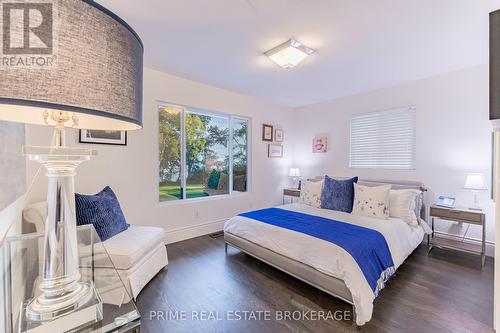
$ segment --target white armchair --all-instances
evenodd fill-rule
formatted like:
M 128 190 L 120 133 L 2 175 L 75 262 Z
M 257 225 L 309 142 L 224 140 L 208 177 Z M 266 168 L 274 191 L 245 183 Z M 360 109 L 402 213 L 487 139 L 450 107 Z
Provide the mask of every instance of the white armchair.
M 135 299 L 140 292 L 144 287 L 159 271 L 168 266 L 167 250 L 164 242 L 165 232 L 162 228 L 146 226 L 131 225 L 128 229 L 106 240 L 103 243 L 116 269 L 130 294 Z M 44 222 L 46 217 L 47 207 L 47 202 L 39 202 L 26 207 L 23 211 L 23 221 L 33 224 L 38 232 L 44 232 Z

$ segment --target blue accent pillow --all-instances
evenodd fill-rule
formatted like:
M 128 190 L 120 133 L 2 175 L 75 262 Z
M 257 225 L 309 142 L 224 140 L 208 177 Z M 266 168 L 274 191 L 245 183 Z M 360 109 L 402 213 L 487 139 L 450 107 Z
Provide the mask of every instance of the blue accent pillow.
M 342 180 L 338 180 L 325 176 L 323 188 L 321 196 L 321 208 L 328 209 L 350 213 L 352 212 L 353 205 L 354 199 L 354 183 L 357 183 L 359 177 L 354 177 L 350 179 Z
M 106 186 L 102 191 L 94 195 L 89 195 L 75 194 L 77 225 L 83 225 L 92 224 L 102 241 L 106 240 L 127 229 L 129 226 L 126 221 L 116 196 L 110 187 Z

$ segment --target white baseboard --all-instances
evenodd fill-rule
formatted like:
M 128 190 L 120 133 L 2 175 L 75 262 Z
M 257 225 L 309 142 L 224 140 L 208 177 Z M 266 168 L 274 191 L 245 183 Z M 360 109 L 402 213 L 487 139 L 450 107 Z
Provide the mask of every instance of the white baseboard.
M 197 225 L 190 226 L 169 230 L 167 228 L 166 232 L 165 243 L 169 244 L 201 236 L 217 232 L 223 230 L 224 223 L 230 218 L 201 223 Z
M 462 236 L 441 231 L 435 231 L 441 236 L 445 238 L 447 238 L 455 240 L 462 240 L 463 236 Z M 494 242 L 488 241 L 486 241 L 486 256 L 493 257 L 494 257 L 494 252 L 495 246 Z M 478 239 L 469 237 L 465 237 L 463 240 L 464 244 L 465 243 L 480 245 L 482 240 Z

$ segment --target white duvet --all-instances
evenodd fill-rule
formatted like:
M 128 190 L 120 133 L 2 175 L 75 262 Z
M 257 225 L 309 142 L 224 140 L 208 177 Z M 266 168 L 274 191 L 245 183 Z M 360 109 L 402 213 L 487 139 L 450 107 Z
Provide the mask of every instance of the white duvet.
M 342 248 L 332 243 L 308 235 L 240 216 L 235 216 L 225 223 L 224 231 L 242 238 L 294 260 L 308 265 L 323 273 L 343 280 L 351 293 L 356 313 L 356 325 L 363 325 L 371 319 L 373 310 L 373 303 L 375 296 L 358 265 L 351 255 Z M 424 232 L 422 226 L 410 226 L 401 219 L 391 218 L 383 220 L 330 210 L 316 208 L 298 203 L 294 203 L 277 207 L 284 209 L 310 214 L 365 227 L 379 231 L 385 238 L 389 247 L 396 270 L 423 240 Z

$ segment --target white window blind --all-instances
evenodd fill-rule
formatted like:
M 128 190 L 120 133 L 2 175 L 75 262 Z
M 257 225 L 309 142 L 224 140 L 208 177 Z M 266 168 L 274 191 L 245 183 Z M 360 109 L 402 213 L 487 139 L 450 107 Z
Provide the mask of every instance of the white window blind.
M 350 167 L 355 168 L 409 169 L 415 169 L 415 133 L 416 111 L 415 107 L 407 107 L 403 108 L 355 115 L 351 118 L 350 139 Z

